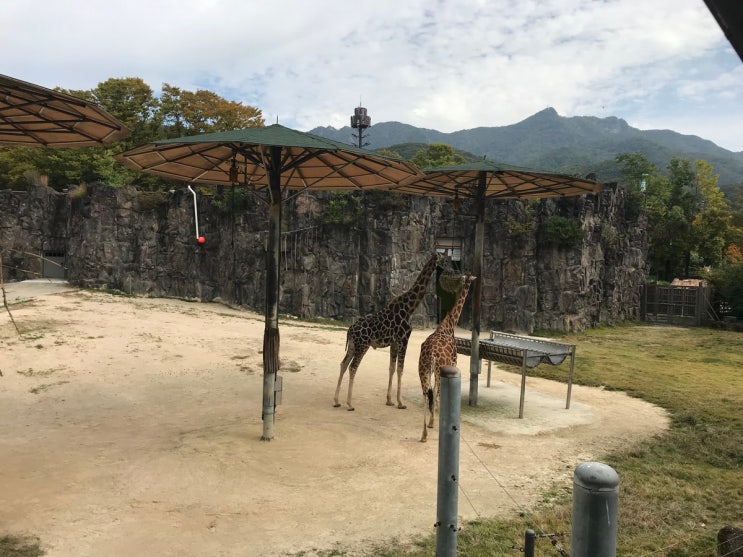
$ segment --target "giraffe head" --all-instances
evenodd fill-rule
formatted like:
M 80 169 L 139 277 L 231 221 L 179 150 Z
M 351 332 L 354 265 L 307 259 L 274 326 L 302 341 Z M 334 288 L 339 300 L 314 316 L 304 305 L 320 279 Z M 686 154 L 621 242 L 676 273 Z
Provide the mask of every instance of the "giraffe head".
M 426 293 L 431 277 L 438 266 L 443 265 L 447 258 L 444 253 L 434 252 L 426 263 L 413 284 L 409 290 L 395 297 L 387 306 L 395 306 L 401 313 L 405 319 L 409 318 L 418 306 Z
M 453 307 L 449 311 L 442 321 L 440 325 L 441 328 L 447 330 L 452 329 L 456 326 L 462 311 L 470 286 L 477 277 L 469 274 L 466 274 L 461 277 L 461 287 L 456 301 Z

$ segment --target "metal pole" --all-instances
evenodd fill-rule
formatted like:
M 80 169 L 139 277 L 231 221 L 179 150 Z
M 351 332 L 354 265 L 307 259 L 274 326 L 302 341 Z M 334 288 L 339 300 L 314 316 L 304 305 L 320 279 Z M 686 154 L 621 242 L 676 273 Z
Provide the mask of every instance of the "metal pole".
M 442 366 L 440 370 L 441 384 L 441 394 L 439 427 L 438 466 L 436 540 L 436 557 L 456 557 L 458 504 L 460 420 L 461 394 L 461 380 L 459 370 L 453 366 Z
M 528 528 L 525 532 L 525 536 L 524 557 L 535 557 L 535 543 L 536 535 L 534 531 Z
M 616 557 L 616 547 L 619 477 L 615 470 L 606 464 L 595 462 L 589 462 L 578 465 L 574 472 L 571 541 L 571 557 Z
M 200 235 L 199 232 L 198 209 L 197 196 L 195 191 L 191 188 L 190 184 L 186 188 L 192 193 L 194 205 L 195 231 L 197 241 Z

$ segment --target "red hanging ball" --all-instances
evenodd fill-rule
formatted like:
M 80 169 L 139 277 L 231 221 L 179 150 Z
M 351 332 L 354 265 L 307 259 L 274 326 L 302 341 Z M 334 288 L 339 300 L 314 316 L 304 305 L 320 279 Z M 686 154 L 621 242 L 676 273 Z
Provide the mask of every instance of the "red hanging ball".
M 197 242 L 201 245 L 203 245 L 204 244 L 206 240 L 204 236 L 199 236 L 197 240 Z

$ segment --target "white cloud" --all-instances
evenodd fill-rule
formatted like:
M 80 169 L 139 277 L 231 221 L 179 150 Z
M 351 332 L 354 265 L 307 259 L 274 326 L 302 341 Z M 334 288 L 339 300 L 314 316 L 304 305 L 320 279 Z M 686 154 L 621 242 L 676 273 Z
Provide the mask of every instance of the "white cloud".
M 683 131 L 706 137 L 727 148 L 743 150 L 743 138 L 730 131 L 730 123 L 743 120 L 743 67 L 703 2 L 696 0 L 607 0 L 595 3 L 578 0 L 468 0 L 347 2 L 343 0 L 248 2 L 237 0 L 132 0 L 117 4 L 92 0 L 4 0 L 0 49 L 4 54 L 4 73 L 45 85 L 85 90 L 110 77 L 141 77 L 157 91 L 164 82 L 187 89 L 206 88 L 262 109 L 267 120 L 306 130 L 321 125 L 344 126 L 361 98 L 374 122 L 398 121 L 443 131 L 512 124 L 550 105 L 564 115 L 618 116 L 654 129 L 683 124 Z

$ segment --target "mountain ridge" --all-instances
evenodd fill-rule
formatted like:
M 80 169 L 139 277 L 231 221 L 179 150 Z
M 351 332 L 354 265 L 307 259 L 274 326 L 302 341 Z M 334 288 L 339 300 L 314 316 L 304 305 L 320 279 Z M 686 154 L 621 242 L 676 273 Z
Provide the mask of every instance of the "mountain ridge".
M 620 117 L 573 116 L 569 117 L 560 116 L 554 108 L 548 107 L 516 123 L 503 126 L 489 127 L 484 126 L 451 132 L 442 132 L 428 128 L 421 128 L 395 121 L 377 123 L 364 130 L 363 140 L 366 148 L 375 150 L 406 143 L 445 143 L 453 147 L 500 163 L 548 171 L 579 173 L 596 172 L 601 181 L 616 181 L 619 176 L 619 168 L 614 159 L 618 154 L 639 152 L 645 154 L 650 161 L 663 172 L 673 156 L 691 160 L 704 159 L 712 165 L 721 186 L 743 186 L 743 152 L 734 152 L 718 146 L 713 142 L 695 135 L 686 135 L 670 130 L 642 130 L 633 127 Z M 349 144 L 358 144 L 358 132 L 349 126 L 338 129 L 326 125 L 309 131 L 313 134 Z

